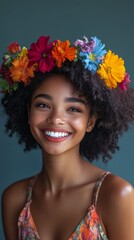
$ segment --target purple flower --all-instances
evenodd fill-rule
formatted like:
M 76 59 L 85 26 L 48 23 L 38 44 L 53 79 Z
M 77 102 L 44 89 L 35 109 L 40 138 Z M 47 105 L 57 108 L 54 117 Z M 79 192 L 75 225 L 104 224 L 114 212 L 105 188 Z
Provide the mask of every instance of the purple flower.
M 95 44 L 94 40 L 89 41 L 87 37 L 85 37 L 84 35 L 83 40 L 77 39 L 79 40 L 75 40 L 77 41 L 73 44 L 77 47 L 81 49 L 79 50 L 85 53 L 88 52 L 92 52 Z

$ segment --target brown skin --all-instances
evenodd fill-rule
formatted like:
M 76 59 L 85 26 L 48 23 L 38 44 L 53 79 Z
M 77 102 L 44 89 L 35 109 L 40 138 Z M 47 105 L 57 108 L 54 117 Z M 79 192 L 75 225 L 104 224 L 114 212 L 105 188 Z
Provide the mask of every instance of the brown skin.
M 39 233 L 41 240 L 67 240 L 86 213 L 87 209 L 92 203 L 93 193 L 95 184 L 104 171 L 83 160 L 79 153 L 79 145 L 86 131 L 91 132 L 95 124 L 96 117 L 90 115 L 90 110 L 87 105 L 79 102 L 68 102 L 64 100 L 67 98 L 79 98 L 78 94 L 73 92 L 71 84 L 61 77 L 52 77 L 40 86 L 34 93 L 31 106 L 29 113 L 29 121 L 31 132 L 42 148 L 42 156 L 43 164 L 41 173 L 39 173 L 33 188 L 31 210 L 34 221 Z M 134 236 L 134 192 L 133 188 L 128 182 L 121 178 L 110 174 L 105 179 L 100 190 L 97 205 L 97 211 L 104 231 L 110 240 L 133 240 Z M 31 179 L 27 179 L 16 183 L 6 189 L 3 195 L 3 218 L 6 240 L 18 240 L 17 233 L 17 219 L 26 202 L 26 193 L 28 184 Z M 42 132 L 45 128 L 62 129 L 72 133 L 66 140 L 59 143 L 48 141 Z M 36 96 L 43 93 L 47 94 L 53 98 L 48 99 Z M 82 100 L 86 101 L 83 97 Z

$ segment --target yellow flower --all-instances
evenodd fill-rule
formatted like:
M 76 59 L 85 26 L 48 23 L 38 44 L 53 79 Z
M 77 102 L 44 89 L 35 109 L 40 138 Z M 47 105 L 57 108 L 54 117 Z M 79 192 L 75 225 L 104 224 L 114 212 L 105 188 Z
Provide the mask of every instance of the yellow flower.
M 34 66 L 33 64 L 30 68 L 29 65 L 28 67 L 29 61 L 27 56 L 22 56 L 19 58 L 17 58 L 13 60 L 12 64 L 13 65 L 9 68 L 11 73 L 10 75 L 14 81 L 19 81 L 19 82 L 21 81 L 25 83 L 28 83 L 29 82 L 29 78 L 33 78 L 34 76 L 34 72 L 36 68 L 35 64 Z
M 116 55 L 111 51 L 109 50 L 105 56 L 102 64 L 99 65 L 99 70 L 98 68 L 97 72 L 102 80 L 104 80 L 106 85 L 110 88 L 116 88 L 118 84 L 119 83 L 123 81 L 125 74 L 124 60 L 123 59 L 118 57 L 118 55 Z
M 28 51 L 26 47 L 23 47 L 21 53 L 20 52 L 20 57 L 23 56 L 27 56 Z

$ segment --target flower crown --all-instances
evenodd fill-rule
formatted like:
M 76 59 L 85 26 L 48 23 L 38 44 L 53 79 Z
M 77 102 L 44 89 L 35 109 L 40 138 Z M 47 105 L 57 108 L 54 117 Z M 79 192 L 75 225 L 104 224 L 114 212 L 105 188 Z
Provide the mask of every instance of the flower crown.
M 0 68 L 0 87 L 3 92 L 10 92 L 17 89 L 21 81 L 25 84 L 28 84 L 34 76 L 34 74 L 37 70 L 43 73 L 51 71 L 56 65 L 59 69 L 66 60 L 72 61 L 76 61 L 81 60 L 85 69 L 87 69 L 93 73 L 97 73 L 100 77 L 110 89 L 118 87 L 118 86 L 124 90 L 127 90 L 130 79 L 124 65 L 124 60 L 110 50 L 106 51 L 105 49 L 105 44 L 102 44 L 100 40 L 96 37 L 91 37 L 89 41 L 84 35 L 83 40 L 76 40 L 72 46 L 70 45 L 70 41 L 66 40 L 66 41 L 57 40 L 49 42 L 50 36 L 40 36 L 36 43 L 32 43 L 29 50 L 25 47 L 21 48 L 19 44 L 16 42 L 11 43 L 8 47 L 8 52 L 4 54 L 3 62 Z

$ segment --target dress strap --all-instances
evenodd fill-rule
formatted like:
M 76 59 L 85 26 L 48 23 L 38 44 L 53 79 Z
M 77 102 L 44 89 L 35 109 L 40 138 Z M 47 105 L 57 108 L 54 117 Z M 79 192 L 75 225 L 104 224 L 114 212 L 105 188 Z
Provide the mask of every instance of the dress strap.
M 108 171 L 106 171 L 106 173 L 105 171 L 97 181 L 95 185 L 93 199 L 93 204 L 96 208 L 99 193 L 101 186 L 105 178 L 108 174 L 112 174 Z
M 37 176 L 35 176 L 31 178 L 27 188 L 27 192 L 26 197 L 27 202 L 30 202 L 32 199 L 32 194 L 33 186 L 36 180 Z

